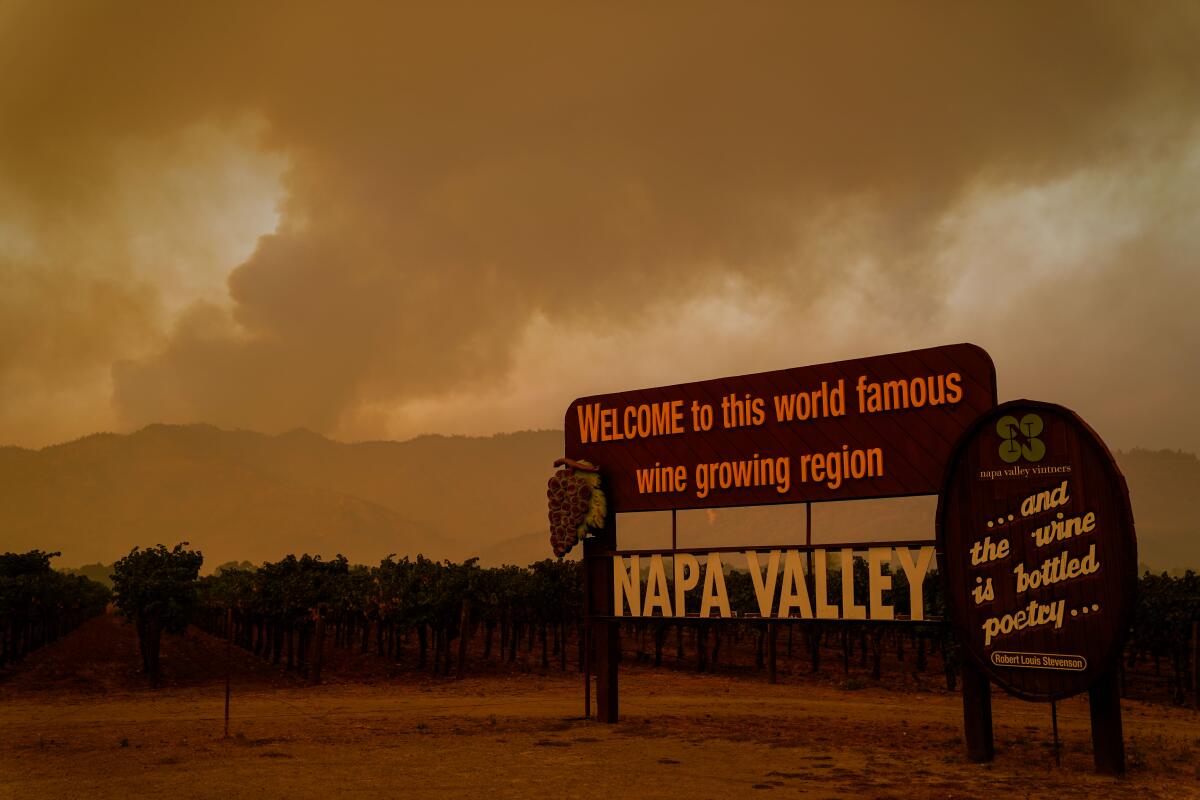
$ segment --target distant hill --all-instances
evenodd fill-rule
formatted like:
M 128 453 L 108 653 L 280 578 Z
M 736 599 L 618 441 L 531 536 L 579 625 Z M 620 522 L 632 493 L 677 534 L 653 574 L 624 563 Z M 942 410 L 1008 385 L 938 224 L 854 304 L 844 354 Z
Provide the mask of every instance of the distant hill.
M 95 563 L 73 568 L 69 567 L 62 569 L 68 574 L 80 575 L 103 585 L 111 589 L 113 586 L 112 573 L 113 575 L 113 564 L 106 565 L 99 563 Z
M 561 449 L 561 433 L 530 433 L 484 438 L 424 437 L 405 442 L 338 443 L 305 431 L 273 436 L 201 425 L 177 426 L 154 425 L 129 435 L 100 434 L 36 451 L 9 447 L 0 449 L 0 550 L 38 548 L 64 552 L 60 564 L 110 563 L 136 545 L 185 540 L 204 551 L 209 568 L 228 561 L 276 559 L 289 552 L 343 553 L 353 560 L 372 563 L 391 553 L 458 559 L 474 555 L 480 542 L 491 543 L 542 526 L 545 477 Z
M 99 434 L 37 451 L 0 447 L 0 550 L 62 550 L 61 565 L 110 564 L 134 546 L 186 540 L 205 552 L 207 569 L 229 561 L 276 559 L 289 552 L 342 553 L 355 562 L 372 563 L 391 553 L 454 559 L 479 556 L 484 564 L 528 563 L 548 556 L 543 489 L 554 459 L 562 453 L 561 431 L 533 431 L 485 437 L 426 436 L 403 442 L 338 443 L 304 430 L 275 436 L 203 426 L 154 425 L 129 435 Z M 1138 528 L 1140 560 L 1158 570 L 1200 565 L 1200 507 L 1190 501 L 1200 494 L 1200 460 L 1185 452 L 1136 450 L 1116 456 L 1129 482 Z M 813 508 L 814 542 L 931 537 L 935 502 L 930 497 L 822 505 Z M 804 507 L 786 507 L 679 512 L 677 530 L 679 545 L 800 543 L 804 537 Z M 621 545 L 669 545 L 670 513 L 622 515 Z

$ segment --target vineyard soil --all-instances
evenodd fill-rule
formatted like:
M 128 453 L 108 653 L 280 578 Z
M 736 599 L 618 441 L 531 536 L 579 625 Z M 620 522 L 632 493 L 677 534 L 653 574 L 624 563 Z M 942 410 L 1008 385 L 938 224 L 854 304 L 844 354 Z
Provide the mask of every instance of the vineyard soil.
M 1175 798 L 1200 797 L 1200 716 L 1191 710 L 1135 701 L 1124 701 L 1130 775 L 1122 781 L 1093 775 L 1086 702 L 1079 697 L 1059 704 L 1063 765 L 1053 765 L 1049 707 L 998 697 L 995 704 L 997 759 L 991 766 L 969 765 L 962 754 L 959 695 L 940 689 L 856 681 L 841 685 L 795 678 L 772 687 L 753 673 L 705 675 L 631 665 L 622 669 L 623 722 L 609 727 L 580 719 L 582 682 L 575 672 L 498 672 L 456 681 L 409 673 L 312 687 L 236 648 L 233 653 L 231 738 L 222 738 L 225 655 L 224 643 L 193 630 L 163 641 L 164 688 L 150 692 L 139 673 L 136 646 L 130 627 L 109 616 L 90 621 L 75 633 L 30 655 L 25 663 L 0 674 L 0 798 L 235 798 L 550 797 L 741 797 L 749 795 L 839 798 Z

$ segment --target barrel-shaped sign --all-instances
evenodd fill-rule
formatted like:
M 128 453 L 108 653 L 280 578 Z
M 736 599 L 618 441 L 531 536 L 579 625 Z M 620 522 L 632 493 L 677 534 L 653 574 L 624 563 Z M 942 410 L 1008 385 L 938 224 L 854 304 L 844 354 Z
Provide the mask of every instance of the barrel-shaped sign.
M 983 415 L 962 437 L 948 466 L 937 514 L 941 572 L 945 582 L 947 613 L 969 658 L 1006 691 L 1026 699 L 1045 700 L 1067 697 L 1089 688 L 1116 665 L 1133 610 L 1137 564 L 1135 533 L 1126 484 L 1104 442 L 1075 413 L 1058 405 L 1020 399 L 1003 404 Z

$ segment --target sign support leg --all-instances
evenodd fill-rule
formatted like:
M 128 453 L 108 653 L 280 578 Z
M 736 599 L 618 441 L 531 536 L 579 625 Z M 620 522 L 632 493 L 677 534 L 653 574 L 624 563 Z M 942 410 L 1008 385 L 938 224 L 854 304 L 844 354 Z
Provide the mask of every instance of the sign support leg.
M 618 682 L 619 628 L 616 620 L 602 618 L 590 620 L 590 637 L 594 644 L 596 685 L 595 690 L 597 720 L 603 723 L 614 723 L 618 721 Z M 610 510 L 603 531 L 584 541 L 584 553 L 589 589 L 588 604 L 592 614 L 604 617 L 612 615 L 614 607 L 613 594 L 613 563 L 611 555 L 598 555 L 612 551 L 616 546 L 616 514 Z
M 962 669 L 964 726 L 968 758 L 975 763 L 991 762 L 994 757 L 994 746 L 992 721 L 990 684 L 988 678 L 969 661 L 964 661 Z
M 597 720 L 604 723 L 616 723 L 618 719 L 618 690 L 617 653 L 619 646 L 619 630 L 615 621 L 605 621 L 596 624 L 598 636 L 596 650 L 597 661 L 596 680 L 596 706 Z
M 591 622 L 585 607 L 585 619 L 579 635 L 583 638 L 582 647 L 582 668 L 584 676 L 584 719 L 589 719 L 591 715 L 591 651 L 592 645 Z M 589 595 L 589 588 L 585 561 L 584 582 L 585 604 Z
M 1125 761 L 1118 678 L 1115 668 L 1101 678 L 1089 690 L 1089 696 L 1095 768 L 1099 774 L 1121 775 L 1125 774 Z

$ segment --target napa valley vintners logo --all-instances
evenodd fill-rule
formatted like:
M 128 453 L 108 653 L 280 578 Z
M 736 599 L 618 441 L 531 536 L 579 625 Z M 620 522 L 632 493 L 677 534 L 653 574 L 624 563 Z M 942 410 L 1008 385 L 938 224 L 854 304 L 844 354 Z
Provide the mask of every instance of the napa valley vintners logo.
M 1002 440 L 999 449 L 1000 458 L 1006 463 L 1014 463 L 1022 459 L 1029 462 L 1038 462 L 1045 456 L 1046 450 L 1045 444 L 1039 437 L 1045 428 L 1042 418 L 1034 413 L 1027 413 L 1018 420 L 1015 416 L 1009 415 L 1004 416 L 996 423 L 996 429 Z

